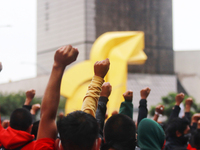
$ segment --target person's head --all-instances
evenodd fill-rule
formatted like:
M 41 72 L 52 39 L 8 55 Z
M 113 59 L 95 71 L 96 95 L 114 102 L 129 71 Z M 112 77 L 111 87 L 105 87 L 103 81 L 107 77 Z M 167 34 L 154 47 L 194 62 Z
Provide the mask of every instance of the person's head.
M 169 123 L 166 130 L 167 137 L 179 137 L 183 136 L 189 132 L 190 130 L 189 125 L 189 121 L 187 119 L 183 118 L 176 118 L 174 119 L 170 122 Z
M 76 111 L 69 114 L 65 117 L 57 122 L 58 131 L 60 135 L 61 143 L 64 150 L 70 149 L 83 150 L 90 150 L 94 149 L 95 146 L 99 144 L 100 145 L 97 141 L 97 144 L 96 141 L 98 138 L 98 130 L 99 130 L 97 121 L 96 120 L 93 116 L 82 111 Z
M 116 114 L 109 118 L 106 123 L 104 129 L 104 133 L 105 143 L 102 147 L 101 149 L 104 150 L 112 149 L 119 150 L 134 150 L 136 145 L 136 130 L 134 121 L 129 117 L 125 115 L 120 114 Z
M 145 118 L 141 120 L 138 126 L 138 137 L 137 135 L 138 144 L 141 150 L 146 149 L 161 150 L 163 148 L 165 140 L 165 135 L 164 131 L 160 125 L 156 122 L 153 120 L 146 118 Z
M 12 112 L 12 113 L 10 117 L 10 127 L 16 130 L 20 130 L 25 131 L 29 133 L 31 132 L 32 124 L 32 116 L 30 112 L 26 109 L 22 108 L 18 108 L 16 109 Z

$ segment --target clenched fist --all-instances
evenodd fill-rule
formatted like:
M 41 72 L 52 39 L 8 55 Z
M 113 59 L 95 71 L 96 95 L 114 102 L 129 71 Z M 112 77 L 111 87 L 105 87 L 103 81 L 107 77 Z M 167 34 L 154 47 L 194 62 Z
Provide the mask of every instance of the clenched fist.
M 105 82 L 104 84 L 103 82 L 102 88 L 102 92 L 101 90 L 100 96 L 107 97 L 108 98 L 109 97 L 112 90 L 112 87 L 109 82 Z
M 147 99 L 148 96 L 151 90 L 149 87 L 147 87 L 145 88 L 140 91 L 141 99 Z
M 94 71 L 95 75 L 100 77 L 103 78 L 104 78 L 108 71 L 109 70 L 110 62 L 108 58 L 106 58 L 106 59 L 101 61 L 97 61 L 94 65 Z
M 124 99 L 130 101 L 132 101 L 133 97 L 133 91 L 129 90 L 127 91 L 123 94 Z
M 164 108 L 164 106 L 162 105 L 158 105 L 155 109 L 155 111 L 159 114 L 163 114 Z
M 183 100 L 185 95 L 183 94 L 185 93 L 180 93 L 176 95 L 175 99 L 176 101 L 176 105 L 178 105 L 178 107 Z
M 66 66 L 70 64 L 76 60 L 79 53 L 78 49 L 76 48 L 74 48 L 70 45 L 66 46 L 64 46 L 58 49 L 55 54 L 54 57 L 54 65 L 57 67 L 61 67 L 65 68 Z

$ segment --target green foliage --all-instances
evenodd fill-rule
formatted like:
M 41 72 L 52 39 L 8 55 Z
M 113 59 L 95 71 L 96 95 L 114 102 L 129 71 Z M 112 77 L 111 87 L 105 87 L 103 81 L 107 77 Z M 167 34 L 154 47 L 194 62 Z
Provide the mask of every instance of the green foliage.
M 16 93 L 6 94 L 0 93 L 0 111 L 2 116 L 10 116 L 10 115 L 14 109 L 15 110 L 17 108 L 21 108 L 23 105 L 25 101 L 26 97 L 25 92 L 18 92 L 20 93 Z M 34 98 L 31 103 L 31 104 L 40 103 L 41 103 L 41 98 Z
M 164 105 L 165 108 L 164 111 L 163 115 L 168 117 L 166 118 L 169 118 L 170 115 L 173 107 L 174 107 L 175 103 L 175 98 L 178 93 L 170 93 L 166 96 L 162 97 L 162 103 L 157 104 L 159 105 L 160 104 Z M 195 103 L 195 99 L 193 97 L 193 104 L 191 109 L 191 113 L 193 114 L 197 112 L 200 112 L 200 107 L 199 105 Z M 155 111 L 155 107 L 157 106 L 152 106 L 149 112 L 150 116 L 154 116 Z M 183 103 L 184 103 L 185 106 L 185 100 L 189 97 L 191 96 L 185 95 Z
M 65 108 L 66 98 L 62 96 L 60 96 L 60 100 L 58 108 L 58 112 L 62 112 L 60 111 L 64 112 Z
M 21 108 L 23 105 L 25 101 L 26 97 L 26 96 L 25 92 L 20 92 L 16 93 L 12 93 L 8 94 L 0 93 L 0 110 L 1 116 L 3 116 L 5 118 L 9 118 L 10 114 L 11 116 L 12 111 L 13 111 L 17 108 Z M 60 102 L 58 108 L 58 112 L 64 112 L 65 106 L 66 98 L 65 98 L 61 96 L 60 98 Z M 38 103 L 40 103 L 41 105 L 42 98 L 34 98 L 31 103 L 31 105 Z

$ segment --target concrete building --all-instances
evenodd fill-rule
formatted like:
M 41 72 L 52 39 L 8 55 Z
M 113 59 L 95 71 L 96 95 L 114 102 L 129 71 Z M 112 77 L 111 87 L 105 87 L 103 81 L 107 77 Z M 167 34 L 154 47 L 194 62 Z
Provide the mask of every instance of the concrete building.
M 57 48 L 64 45 L 70 44 L 78 48 L 80 52 L 78 62 L 88 59 L 89 57 L 90 50 L 94 41 L 102 34 L 108 31 L 144 31 L 145 35 L 145 50 L 144 50 L 148 57 L 148 59 L 144 65 L 140 66 L 133 65 L 129 66 L 128 88 L 134 90 L 134 99 L 137 100 L 133 102 L 136 108 L 138 106 L 139 96 L 139 90 L 147 86 L 152 87 L 152 93 L 149 98 L 149 105 L 154 105 L 160 102 L 161 96 L 165 95 L 169 92 L 176 92 L 176 77 L 174 74 L 174 65 L 172 42 L 172 0 L 151 0 L 149 1 L 143 0 L 138 1 L 136 0 L 72 0 L 74 1 L 67 0 L 38 0 L 37 5 L 37 78 L 31 79 L 0 85 L 3 92 L 16 92 L 20 90 L 24 91 L 31 88 L 35 88 L 37 92 L 37 96 L 41 97 L 43 94 L 49 77 L 48 73 L 50 73 L 53 60 L 54 53 Z
M 200 65 L 199 67 L 200 61 L 199 59 L 200 55 L 200 51 L 177 51 L 175 52 L 174 53 L 174 64 L 175 72 L 177 76 L 179 85 L 178 86 L 178 91 L 180 92 L 182 91 L 182 87 L 184 87 L 185 93 L 194 97 L 196 101 L 196 102 L 200 103 Z

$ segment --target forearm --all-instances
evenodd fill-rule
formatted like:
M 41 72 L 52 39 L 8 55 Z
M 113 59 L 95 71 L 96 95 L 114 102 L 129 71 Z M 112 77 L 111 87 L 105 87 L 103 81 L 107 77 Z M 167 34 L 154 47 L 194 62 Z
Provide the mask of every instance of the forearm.
M 108 100 L 108 98 L 106 97 L 100 97 L 98 103 L 98 105 L 96 113 L 96 119 L 99 125 L 100 131 L 99 129 L 101 137 L 103 138 L 103 131 L 105 119 L 106 109 L 107 111 L 107 105 L 106 107 Z
M 159 115 L 158 114 L 154 114 L 153 120 L 157 122 L 157 121 L 159 117 Z
M 62 76 L 64 69 L 58 68 L 54 66 L 53 65 L 52 73 L 51 73 L 49 81 L 43 98 L 41 108 L 41 117 L 40 124 L 39 126 L 37 139 L 45 138 L 49 138 L 56 139 L 57 135 L 57 129 L 55 121 L 56 117 L 56 114 L 58 107 L 60 96 L 60 85 Z
M 148 110 L 147 109 L 147 103 L 146 99 L 141 99 L 140 101 L 139 110 L 137 124 L 137 126 L 142 119 L 147 117 Z
M 26 99 L 24 105 L 30 105 L 30 104 L 32 100 L 33 99 L 27 98 Z
M 101 87 L 104 81 L 103 78 L 102 78 L 98 76 L 94 76 L 89 86 L 88 85 L 88 90 L 85 97 L 84 97 L 83 101 L 82 108 L 81 110 L 85 112 L 90 114 L 95 117 L 96 112 L 98 103 L 99 96 L 101 91 Z
M 175 118 L 177 118 L 179 114 L 180 111 L 180 107 L 177 105 L 175 105 L 174 108 L 173 108 L 168 122 L 169 122 Z
M 41 109 L 41 118 L 44 114 L 46 119 L 48 117 L 50 119 L 55 120 L 56 116 L 56 113 L 58 108 L 60 96 L 60 86 L 62 77 L 64 70 L 64 68 L 63 67 L 59 67 L 53 66 L 52 72 L 46 89 L 45 92 L 42 102 Z
M 120 107 L 119 114 L 123 114 L 129 116 L 132 120 L 133 118 L 133 106 L 132 101 L 126 100 L 125 101 L 121 103 Z

